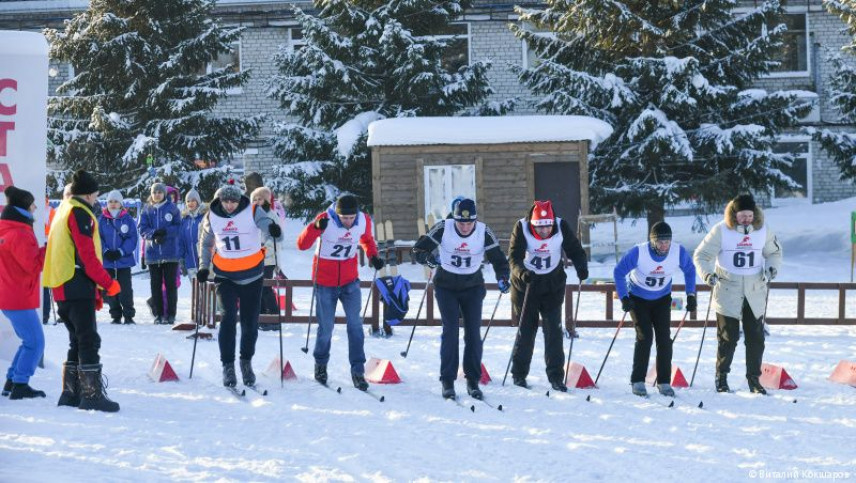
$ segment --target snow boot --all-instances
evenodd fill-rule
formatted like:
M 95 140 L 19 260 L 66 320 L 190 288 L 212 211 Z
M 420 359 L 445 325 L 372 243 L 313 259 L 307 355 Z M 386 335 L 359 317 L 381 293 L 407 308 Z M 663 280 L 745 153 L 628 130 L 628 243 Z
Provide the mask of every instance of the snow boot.
M 632 390 L 631 388 L 633 394 L 642 397 L 647 397 L 647 392 L 644 380 L 639 382 L 633 382 L 632 385 Z
M 657 386 L 659 393 L 664 396 L 671 397 L 675 397 L 675 392 L 669 383 L 659 383 Z
M 126 317 L 124 320 L 124 324 L 127 325 L 136 325 L 135 321 L 130 317 Z
M 368 391 L 369 385 L 364 376 L 364 374 L 360 373 L 352 373 L 352 380 L 354 387 L 362 391 Z
M 14 383 L 11 393 L 9 397 L 10 400 L 18 400 L 28 398 L 42 398 L 46 397 L 45 392 L 31 388 L 27 383 Z
M 80 404 L 80 393 L 79 370 L 77 363 L 64 362 L 63 367 L 63 389 L 57 404 L 59 406 L 65 406 L 78 407 Z
M 114 318 L 111 320 L 111 324 L 115 324 L 117 325 L 122 324 L 121 318 Z
M 372 337 L 379 338 L 383 337 L 383 335 L 381 329 L 374 329 L 370 327 L 367 330 L 367 334 Z
M 326 364 L 321 364 L 315 363 L 314 377 L 316 381 L 323 385 L 327 384 L 328 377 L 327 372 L 327 368 Z
M 223 385 L 227 387 L 235 387 L 237 384 L 236 372 L 235 369 L 234 362 L 229 363 L 223 363 L 222 367 Z
M 762 386 L 757 376 L 748 376 L 747 379 L 750 391 L 750 392 L 759 394 L 766 395 L 767 393 L 766 389 Z
M 163 318 L 159 316 L 155 318 L 153 322 L 154 325 L 163 325 L 164 323 Z
M 564 383 L 562 379 L 551 379 L 550 382 L 552 389 L 556 391 L 563 392 L 567 392 L 568 388 Z
M 119 404 L 111 400 L 107 396 L 106 389 L 107 385 L 102 377 L 102 364 L 88 364 L 79 366 L 80 391 L 81 397 L 78 408 L 85 410 L 94 410 L 108 412 L 116 412 L 120 409 Z
M 445 399 L 455 399 L 456 395 L 454 387 L 454 381 L 441 381 L 442 387 L 442 397 Z
M 169 316 L 164 323 L 167 325 L 174 325 L 175 323 L 175 316 Z
M 529 389 L 529 385 L 528 385 L 525 377 L 515 376 L 513 376 L 513 384 L 517 386 Z
M 730 392 L 730 389 L 727 382 L 727 373 L 717 373 L 715 377 L 715 387 L 717 392 L 721 393 L 725 393 Z
M 2 396 L 6 397 L 10 395 L 13 385 L 13 383 L 11 379 L 6 379 L 6 381 L 3 387 L 2 392 Z
M 483 399 L 483 394 L 480 388 L 479 389 L 479 384 L 478 380 L 474 379 L 467 379 L 467 392 L 470 397 L 480 400 Z
M 251 360 L 240 359 L 239 363 L 242 376 L 243 384 L 246 386 L 253 386 L 256 381 L 256 377 L 252 369 Z

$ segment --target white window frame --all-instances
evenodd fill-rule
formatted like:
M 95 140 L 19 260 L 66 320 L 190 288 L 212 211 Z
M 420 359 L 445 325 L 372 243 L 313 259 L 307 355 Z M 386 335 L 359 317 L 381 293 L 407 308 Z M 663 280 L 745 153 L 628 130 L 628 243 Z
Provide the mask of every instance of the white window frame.
M 471 22 L 452 22 L 448 25 L 466 25 L 466 35 L 430 35 L 421 37 L 425 39 L 444 40 L 451 40 L 465 38 L 467 43 L 467 61 L 466 65 L 472 65 L 472 35 L 471 31 L 472 29 Z
M 525 40 L 521 40 L 522 46 L 522 66 L 525 70 L 533 67 L 529 65 L 529 48 L 528 41 L 524 39 Z M 552 32 L 535 32 L 535 36 L 539 37 L 556 38 L 556 34 Z
M 431 205 L 430 201 L 431 199 L 430 180 L 429 171 L 441 169 L 444 171 L 444 205 L 450 207 L 450 203 L 456 196 L 463 195 L 471 198 L 476 202 L 476 166 L 473 164 L 446 164 L 442 165 L 427 165 L 423 167 L 424 211 L 423 215 L 427 221 L 430 215 L 434 215 L 435 220 L 441 220 L 446 217 L 447 211 L 439 213 L 430 213 Z M 454 193 L 452 190 L 452 168 L 465 168 L 472 169 L 472 194 L 464 193 Z
M 298 26 L 289 26 L 287 30 L 288 32 L 287 36 L 288 38 L 288 47 L 290 51 L 296 51 L 295 47 L 300 46 L 304 46 L 308 44 L 304 36 L 302 39 L 293 39 L 292 32 L 296 30 L 302 30 L 302 27 Z
M 813 196 L 813 162 L 814 158 L 813 153 L 812 140 L 810 136 L 800 135 L 782 135 L 777 140 L 776 144 L 797 143 L 805 143 L 808 148 L 805 154 L 806 164 L 806 183 L 805 190 L 806 194 L 805 198 L 795 198 L 791 197 L 781 198 L 777 197 L 775 188 L 770 189 L 770 202 L 773 207 L 812 204 Z
M 231 43 L 237 52 L 238 56 L 239 68 L 239 72 L 243 72 L 244 70 L 243 54 L 242 49 L 242 43 L 241 39 Z M 225 91 L 226 95 L 238 95 L 243 94 L 243 87 L 236 87 L 234 88 L 230 88 Z M 205 69 L 205 74 L 209 74 L 213 72 L 213 66 L 212 62 L 207 62 Z
M 813 60 L 811 54 L 811 32 L 810 17 L 807 10 L 804 6 L 795 6 L 791 7 L 785 7 L 785 14 L 790 15 L 804 15 L 805 19 L 806 65 L 806 71 L 792 71 L 772 72 L 760 77 L 763 78 L 795 78 L 810 77 L 812 70 L 812 64 Z

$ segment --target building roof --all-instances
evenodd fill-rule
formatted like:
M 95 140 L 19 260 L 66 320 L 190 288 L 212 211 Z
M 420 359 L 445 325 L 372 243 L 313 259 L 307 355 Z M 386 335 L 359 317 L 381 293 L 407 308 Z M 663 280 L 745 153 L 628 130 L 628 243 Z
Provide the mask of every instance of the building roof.
M 368 126 L 368 146 L 445 145 L 530 143 L 531 142 L 560 142 L 591 141 L 591 149 L 611 135 L 613 130 L 609 124 L 595 118 L 584 116 L 540 116 L 464 117 L 423 117 L 387 119 L 373 122 Z

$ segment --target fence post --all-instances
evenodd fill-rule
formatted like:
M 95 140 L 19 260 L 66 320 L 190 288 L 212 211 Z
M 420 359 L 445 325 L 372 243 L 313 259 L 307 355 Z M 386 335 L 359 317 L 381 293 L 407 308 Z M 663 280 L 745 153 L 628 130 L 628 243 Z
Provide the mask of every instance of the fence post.
M 805 320 L 805 283 L 798 283 L 798 290 L 797 313 L 797 324 L 803 324 Z

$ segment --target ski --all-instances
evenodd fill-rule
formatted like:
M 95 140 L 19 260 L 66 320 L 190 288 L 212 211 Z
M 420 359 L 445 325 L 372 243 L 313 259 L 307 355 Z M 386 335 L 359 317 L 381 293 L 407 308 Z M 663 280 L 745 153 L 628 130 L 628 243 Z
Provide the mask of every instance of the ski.
M 475 412 L 475 405 L 466 406 L 461 400 L 459 396 L 456 395 L 455 397 L 451 398 L 444 398 L 444 400 L 454 401 L 453 402 L 459 407 L 468 409 L 472 412 Z
M 339 394 L 341 394 L 342 390 L 340 386 L 338 386 L 334 389 L 333 387 L 326 383 L 322 383 L 316 380 L 315 382 L 317 383 L 323 387 L 328 389 Z
M 368 389 L 364 391 L 359 391 L 368 395 L 382 403 L 385 401 L 385 396 L 381 395 L 378 394 Z
M 267 396 L 268 394 L 268 390 L 262 388 L 257 385 L 246 385 L 245 387 L 261 395 L 262 396 Z
M 503 411 L 503 406 L 502 404 L 494 405 L 489 402 L 482 397 L 483 398 L 473 398 L 483 403 L 489 407 L 493 409 L 495 409 L 499 411 Z
M 224 386 L 224 388 L 234 396 L 241 400 L 245 400 L 246 392 L 245 390 L 239 390 L 235 387 Z

